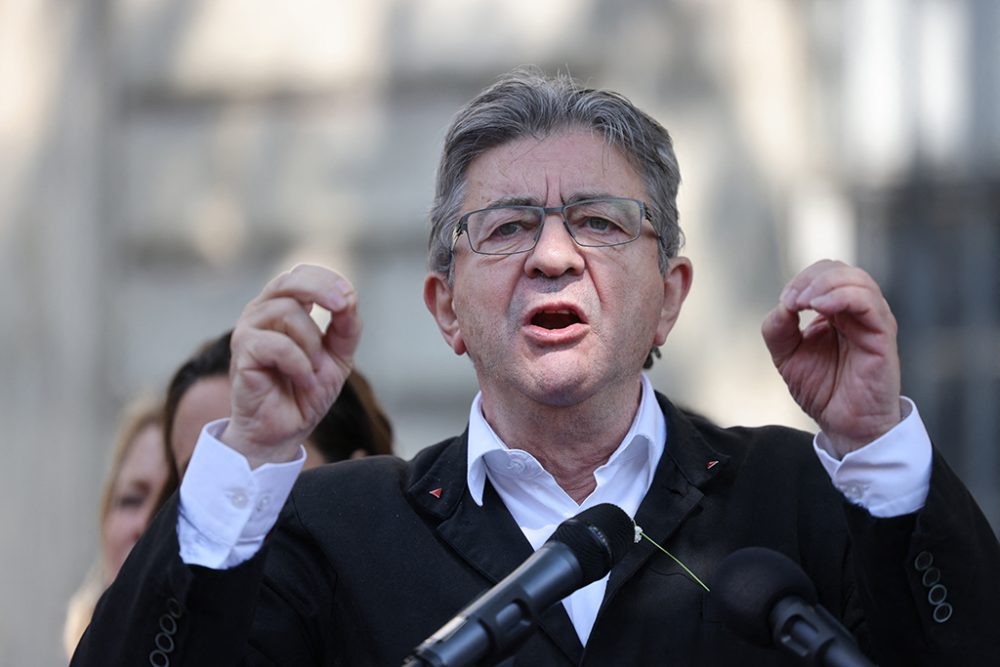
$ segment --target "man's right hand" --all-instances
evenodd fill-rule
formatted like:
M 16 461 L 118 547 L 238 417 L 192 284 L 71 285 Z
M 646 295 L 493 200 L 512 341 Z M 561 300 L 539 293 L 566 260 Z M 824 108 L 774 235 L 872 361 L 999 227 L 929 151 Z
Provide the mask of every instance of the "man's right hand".
M 298 447 L 312 431 L 334 402 L 350 373 L 361 330 L 356 294 L 351 283 L 335 272 L 319 266 L 300 265 L 269 282 L 258 296 L 243 309 L 232 336 L 232 360 L 230 370 L 232 389 L 232 408 L 230 420 L 220 437 L 221 441 L 246 456 L 253 468 L 268 462 L 290 461 L 298 455 Z M 324 332 L 309 315 L 313 306 L 319 306 L 331 312 L 330 322 Z

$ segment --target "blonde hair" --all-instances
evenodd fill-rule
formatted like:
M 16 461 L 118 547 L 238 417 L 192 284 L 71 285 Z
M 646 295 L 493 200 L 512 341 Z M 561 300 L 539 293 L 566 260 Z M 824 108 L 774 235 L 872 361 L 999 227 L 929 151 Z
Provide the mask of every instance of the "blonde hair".
M 108 472 L 104 482 L 99 509 L 99 519 L 98 528 L 102 527 L 112 507 L 115 485 L 125 460 L 138 435 L 150 426 L 163 427 L 163 404 L 161 400 L 146 396 L 142 396 L 127 405 L 124 409 Z
M 120 425 L 107 474 L 104 480 L 98 514 L 98 535 L 102 534 L 103 525 L 112 508 L 115 486 L 125 460 L 139 434 L 150 426 L 162 427 L 163 402 L 147 396 L 143 396 L 129 403 L 122 412 Z M 96 604 L 104 590 L 108 567 L 100 555 L 88 572 L 80 586 L 71 597 L 67 604 L 67 611 L 62 640 L 66 656 L 70 658 L 90 622 Z
M 74 652 L 91 620 L 96 604 L 104 590 L 104 580 L 100 565 L 95 563 L 88 572 L 83 582 L 70 598 L 67 604 L 67 611 L 62 634 L 62 641 L 65 654 L 67 659 L 71 659 Z

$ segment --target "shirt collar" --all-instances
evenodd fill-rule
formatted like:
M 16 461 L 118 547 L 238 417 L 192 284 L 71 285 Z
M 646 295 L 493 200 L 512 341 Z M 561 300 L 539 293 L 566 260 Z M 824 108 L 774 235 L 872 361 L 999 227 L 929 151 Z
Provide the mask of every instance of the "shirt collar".
M 646 374 L 642 372 L 640 404 L 630 428 L 620 445 L 598 470 L 596 476 L 598 488 L 602 480 L 601 471 L 644 453 L 646 457 L 645 479 L 641 480 L 647 489 L 652 482 L 652 478 L 664 448 L 666 437 L 666 421 L 657 401 L 651 383 Z M 492 429 L 483 416 L 481 391 L 475 397 L 470 408 L 468 440 L 467 483 L 469 491 L 476 504 L 482 506 L 488 461 L 499 456 L 531 457 L 522 450 L 511 450 Z M 492 452 L 499 452 L 488 456 Z

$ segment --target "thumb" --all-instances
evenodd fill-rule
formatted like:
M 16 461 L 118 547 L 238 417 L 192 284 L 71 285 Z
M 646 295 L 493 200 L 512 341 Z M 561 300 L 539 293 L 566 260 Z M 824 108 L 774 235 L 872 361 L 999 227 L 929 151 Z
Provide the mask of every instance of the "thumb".
M 360 338 L 362 327 L 361 319 L 355 304 L 351 304 L 342 311 L 333 313 L 329 324 L 323 338 L 323 344 L 330 355 L 347 363 L 351 363 Z
M 790 310 L 780 303 L 765 317 L 761 329 L 761 333 L 775 365 L 780 367 L 797 349 L 803 338 L 799 325 L 799 317 L 798 312 Z

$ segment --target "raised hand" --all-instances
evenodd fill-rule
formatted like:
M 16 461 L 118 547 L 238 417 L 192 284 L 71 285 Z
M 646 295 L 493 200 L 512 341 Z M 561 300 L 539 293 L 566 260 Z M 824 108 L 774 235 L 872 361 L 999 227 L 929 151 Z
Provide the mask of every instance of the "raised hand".
M 773 361 L 798 405 L 815 421 L 829 438 L 837 455 L 841 456 L 874 441 L 901 421 L 900 366 L 896 340 L 897 327 L 895 319 L 877 284 L 865 271 L 839 262 L 824 260 L 807 267 L 787 284 L 775 309 L 768 314 L 762 326 L 762 334 Z M 818 315 L 803 330 L 799 327 L 799 312 L 813 309 Z
M 300 265 L 272 280 L 244 309 L 233 332 L 230 377 L 232 388 L 232 410 L 230 420 L 220 439 L 247 457 L 253 467 L 269 461 L 293 460 L 298 451 L 297 447 L 313 429 L 334 402 L 352 369 L 353 357 L 361 331 L 361 322 L 357 310 L 357 299 L 353 286 L 337 273 L 319 266 Z M 331 312 L 331 319 L 324 332 L 310 316 L 310 311 L 316 305 Z

